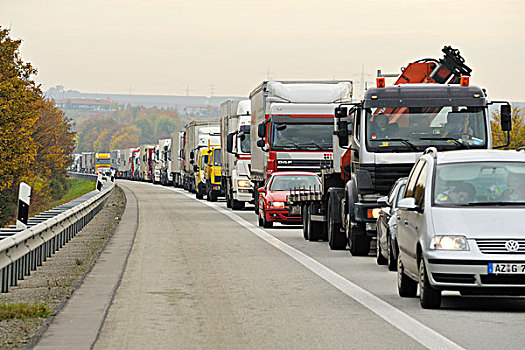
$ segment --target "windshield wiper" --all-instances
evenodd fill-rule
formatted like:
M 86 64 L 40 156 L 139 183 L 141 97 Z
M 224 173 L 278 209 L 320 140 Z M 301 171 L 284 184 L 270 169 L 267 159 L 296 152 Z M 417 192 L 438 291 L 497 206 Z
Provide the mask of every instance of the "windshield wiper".
M 418 139 L 422 140 L 435 140 L 450 141 L 454 142 L 457 145 L 462 147 L 463 148 L 469 149 L 470 147 L 468 144 L 462 143 L 457 140 L 457 139 L 449 137 L 425 137 L 421 138 Z
M 278 147 L 288 147 L 293 146 L 297 149 L 300 149 L 300 146 L 296 143 L 292 141 L 288 141 L 287 139 L 286 143 L 279 145 L 275 145 Z
M 409 140 L 400 138 L 387 138 L 389 139 L 384 138 L 382 139 L 375 139 L 371 141 L 384 141 L 382 142 L 395 141 L 401 142 L 404 144 L 408 146 L 412 149 L 417 152 L 418 150 L 418 148 L 412 143 Z
M 469 202 L 464 205 L 471 206 L 494 206 L 492 205 L 501 206 L 506 206 L 521 205 L 525 205 L 525 202 L 518 202 L 500 201 L 492 201 L 488 202 Z
M 310 143 L 301 143 L 300 146 L 309 146 L 311 145 L 316 147 L 320 150 L 324 149 L 319 145 L 319 144 L 314 141 L 310 141 Z

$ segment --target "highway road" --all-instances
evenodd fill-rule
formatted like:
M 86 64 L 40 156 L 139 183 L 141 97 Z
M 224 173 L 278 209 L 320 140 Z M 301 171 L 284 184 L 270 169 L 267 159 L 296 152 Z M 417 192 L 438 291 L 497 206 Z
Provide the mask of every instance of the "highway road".
M 95 344 L 96 349 L 118 348 L 135 349 L 151 348 L 242 349 L 254 348 L 311 349 L 374 348 L 394 349 L 445 348 L 489 349 L 500 348 L 522 348 L 525 340 L 525 298 L 460 297 L 458 293 L 445 293 L 442 310 L 422 310 L 418 298 L 404 299 L 397 295 L 395 273 L 376 265 L 373 257 L 352 257 L 348 251 L 330 251 L 326 242 L 311 243 L 303 240 L 301 227 L 276 225 L 271 229 L 259 229 L 252 207 L 234 213 L 222 202 L 213 203 L 197 200 L 185 191 L 138 182 L 118 181 L 119 185 L 131 190 L 137 199 L 139 220 L 136 236 L 122 279 Z

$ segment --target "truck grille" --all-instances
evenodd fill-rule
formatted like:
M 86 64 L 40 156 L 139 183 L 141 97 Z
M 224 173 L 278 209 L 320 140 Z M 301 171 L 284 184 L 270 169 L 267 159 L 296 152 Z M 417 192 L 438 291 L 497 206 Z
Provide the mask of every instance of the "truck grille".
M 324 160 L 316 159 L 312 160 L 298 159 L 292 160 L 277 160 L 277 171 L 302 171 L 311 172 L 315 173 L 320 174 L 321 168 L 325 168 L 333 166 L 333 160 Z
M 399 178 L 408 176 L 414 164 L 364 164 L 360 165 L 360 170 L 366 170 L 371 174 L 372 180 L 374 187 L 378 193 L 382 194 L 387 195 L 394 184 Z
M 481 252 L 485 254 L 525 254 L 525 240 L 521 239 L 476 239 L 476 242 Z M 509 246 L 514 246 L 517 242 L 518 246 L 518 250 L 507 250 L 507 242 L 512 242 L 512 240 L 515 244 L 509 243 Z

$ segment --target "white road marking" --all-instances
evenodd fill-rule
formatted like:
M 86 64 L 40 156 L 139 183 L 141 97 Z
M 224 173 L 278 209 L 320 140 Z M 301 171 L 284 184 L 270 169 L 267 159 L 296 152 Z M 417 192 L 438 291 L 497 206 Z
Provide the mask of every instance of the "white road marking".
M 198 201 L 212 208 L 227 216 L 256 235 L 260 238 L 291 257 L 323 279 L 376 314 L 387 322 L 426 347 L 430 349 L 442 350 L 443 349 L 464 349 L 464 348 L 403 312 L 343 277 L 307 255 L 292 247 L 266 232 L 262 229 L 247 221 L 236 214 L 213 203 L 205 201 Z M 194 196 L 182 190 L 173 188 L 168 189 L 187 196 L 188 197 L 196 200 Z

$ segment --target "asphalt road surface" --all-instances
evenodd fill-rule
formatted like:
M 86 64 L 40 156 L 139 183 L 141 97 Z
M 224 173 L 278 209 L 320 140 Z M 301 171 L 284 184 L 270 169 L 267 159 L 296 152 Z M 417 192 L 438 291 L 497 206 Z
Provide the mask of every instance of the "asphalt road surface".
M 525 340 L 525 298 L 460 297 L 458 293 L 445 293 L 442 310 L 422 310 L 417 299 L 400 298 L 397 294 L 395 273 L 376 265 L 374 257 L 352 257 L 348 251 L 330 251 L 326 242 L 308 242 L 303 239 L 301 227 L 276 225 L 271 229 L 260 229 L 252 207 L 234 212 L 226 208 L 224 201 L 213 203 L 198 200 L 183 190 L 120 180 L 119 185 L 131 190 L 137 199 L 139 211 L 138 231 L 122 279 L 95 344 L 96 349 L 120 348 L 133 349 L 156 348 L 185 349 L 327 349 L 370 348 L 399 349 L 428 348 L 443 349 L 465 348 L 472 349 L 523 348 Z

